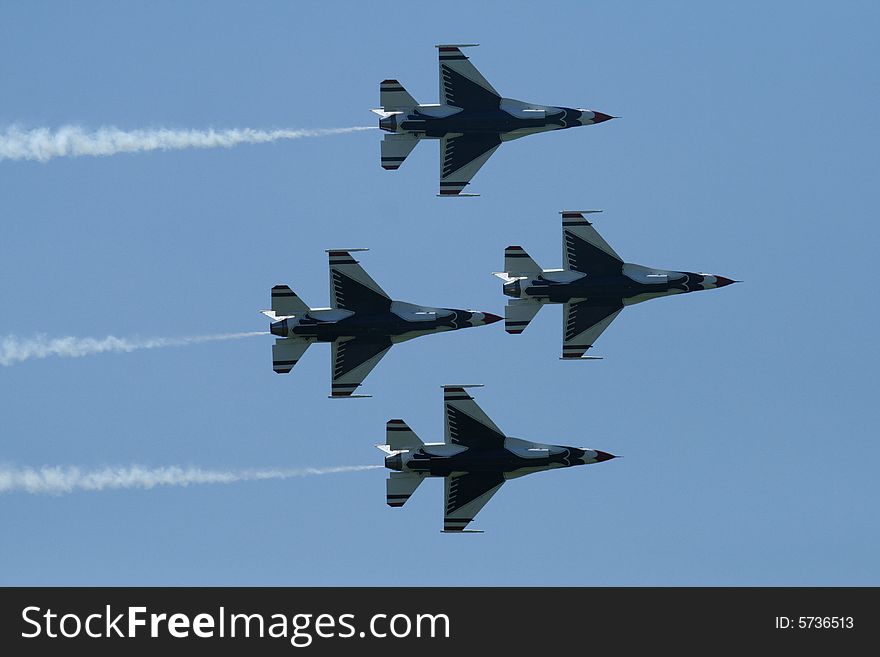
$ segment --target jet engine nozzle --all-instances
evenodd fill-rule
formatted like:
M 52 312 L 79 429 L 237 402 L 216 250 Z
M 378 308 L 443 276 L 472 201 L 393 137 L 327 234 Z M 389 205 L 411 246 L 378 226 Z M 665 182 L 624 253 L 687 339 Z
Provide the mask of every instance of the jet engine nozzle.
M 392 470 L 397 471 L 402 471 L 403 467 L 403 462 L 402 457 L 400 453 L 396 453 L 388 456 L 385 459 L 385 467 Z
M 288 323 L 286 319 L 270 323 L 270 333 L 273 335 L 284 338 L 288 337 L 289 331 L 288 327 Z
M 521 283 L 520 279 L 516 279 L 516 280 L 503 284 L 503 293 L 507 296 L 515 298 L 519 298 L 521 295 Z
M 397 114 L 392 114 L 381 117 L 379 121 L 379 128 L 384 131 L 391 132 L 396 132 L 397 128 Z

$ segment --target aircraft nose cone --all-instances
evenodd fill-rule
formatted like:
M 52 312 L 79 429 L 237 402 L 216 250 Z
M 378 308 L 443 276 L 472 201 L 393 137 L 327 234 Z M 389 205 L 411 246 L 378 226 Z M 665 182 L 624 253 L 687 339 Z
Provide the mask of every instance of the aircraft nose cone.
M 484 319 L 484 324 L 491 324 L 502 320 L 503 318 L 497 315 L 490 313 L 483 313 Z
M 715 282 L 716 287 L 722 287 L 734 283 L 739 282 L 722 276 L 716 276 L 716 284 Z
M 596 461 L 601 462 L 609 460 L 616 458 L 616 456 L 606 452 L 598 450 L 595 450 L 597 455 L 596 456 Z
M 593 121 L 594 124 L 600 123 L 609 120 L 616 118 L 616 117 L 602 113 L 602 112 L 593 111 L 594 116 Z

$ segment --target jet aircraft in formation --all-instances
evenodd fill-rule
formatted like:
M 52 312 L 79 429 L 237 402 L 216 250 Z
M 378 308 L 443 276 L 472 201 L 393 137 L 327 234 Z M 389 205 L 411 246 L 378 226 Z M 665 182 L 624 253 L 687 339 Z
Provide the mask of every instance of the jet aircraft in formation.
M 277 338 L 272 350 L 274 372 L 281 374 L 289 373 L 313 342 L 332 342 L 332 374 L 331 397 L 364 397 L 353 394 L 369 373 L 394 344 L 429 334 L 489 324 L 502 320 L 499 316 L 486 312 L 424 306 L 394 300 L 368 275 L 351 254 L 365 249 L 329 249 L 331 307 L 311 309 L 286 285 L 275 285 L 271 291 L 271 310 L 260 311 L 271 319 L 270 332 Z
M 386 444 L 376 446 L 386 453 L 385 466 L 392 470 L 386 482 L 386 503 L 392 507 L 402 507 L 426 477 L 443 477 L 445 482 L 444 505 L 444 532 L 462 532 L 506 481 L 535 472 L 601 462 L 616 458 L 611 454 L 600 450 L 539 443 L 506 436 L 482 410 L 465 389 L 476 386 L 464 385 L 445 385 L 444 389 L 444 443 L 424 443 L 402 419 L 391 419 L 386 424 Z
M 505 330 L 511 334 L 521 334 L 540 309 L 547 303 L 563 304 L 563 332 L 562 359 L 581 359 L 624 307 L 659 297 L 721 287 L 738 282 L 719 275 L 657 269 L 625 262 L 599 234 L 585 216 L 599 211 L 561 211 L 563 232 L 563 269 L 542 269 L 521 246 L 507 246 L 504 256 L 505 272 L 495 273 L 504 281 L 503 293 L 513 299 L 507 302 L 505 314 Z
M 537 133 L 600 123 L 615 117 L 593 110 L 542 105 L 502 97 L 462 52 L 461 48 L 478 44 L 438 44 L 440 104 L 419 104 L 397 80 L 387 79 L 380 84 L 380 109 L 371 110 L 380 116 L 379 127 L 388 133 L 381 144 L 381 166 L 387 170 L 397 170 L 421 139 L 440 139 L 440 196 L 473 195 L 461 193 L 477 172 L 502 143 Z
M 396 171 L 422 139 L 440 140 L 440 196 L 473 196 L 462 191 L 502 143 L 537 133 L 600 123 L 615 117 L 593 110 L 542 105 L 502 97 L 460 50 L 475 43 L 438 45 L 440 104 L 419 104 L 397 80 L 384 80 L 380 86 L 379 126 L 386 134 L 381 144 L 381 166 Z M 718 275 L 658 269 L 625 262 L 586 220 L 591 211 L 563 211 L 562 216 L 563 238 L 563 269 L 542 269 L 519 245 L 505 248 L 503 293 L 509 297 L 504 320 L 507 333 L 520 335 L 545 303 L 564 305 L 562 359 L 589 359 L 588 350 L 624 307 L 658 297 L 726 286 L 737 281 Z M 493 323 L 502 319 L 489 312 L 423 306 L 392 300 L 351 255 L 360 249 L 329 249 L 331 308 L 310 309 L 287 285 L 277 285 L 271 290 L 270 331 L 277 338 L 272 350 L 274 372 L 289 373 L 313 341 L 332 343 L 332 397 L 361 397 L 353 393 L 393 344 L 424 335 Z M 466 385 L 446 385 L 444 389 L 445 431 L 443 443 L 425 443 L 400 419 L 389 420 L 386 425 L 385 466 L 391 470 L 386 486 L 386 503 L 401 508 L 427 476 L 445 478 L 444 532 L 464 533 L 476 515 L 507 480 L 540 471 L 596 463 L 616 458 L 610 453 L 594 449 L 539 443 L 506 436 L 469 396 Z

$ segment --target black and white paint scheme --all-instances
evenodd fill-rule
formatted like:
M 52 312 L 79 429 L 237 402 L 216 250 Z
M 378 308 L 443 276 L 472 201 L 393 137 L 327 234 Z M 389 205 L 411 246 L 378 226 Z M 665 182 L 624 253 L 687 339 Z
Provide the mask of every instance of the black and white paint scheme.
M 478 44 L 438 44 L 440 104 L 419 104 L 397 80 L 384 80 L 380 85 L 380 109 L 371 110 L 380 116 L 379 127 L 388 133 L 381 144 L 381 166 L 387 170 L 397 170 L 421 139 L 440 139 L 440 196 L 473 196 L 461 193 L 476 173 L 502 143 L 537 133 L 600 123 L 615 117 L 592 110 L 540 105 L 502 97 L 480 73 L 463 53 L 461 48 Z
M 564 304 L 562 360 L 588 358 L 583 356 L 624 307 L 659 297 L 726 286 L 737 281 L 718 275 L 658 269 L 625 262 L 599 234 L 585 216 L 599 211 L 561 211 L 563 232 L 563 269 L 542 269 L 521 246 L 509 246 L 505 249 L 504 272 L 494 274 L 504 281 L 503 293 L 513 299 L 508 301 L 505 314 L 505 330 L 511 334 L 521 334 L 540 309 L 547 303 Z
M 274 372 L 281 374 L 289 373 L 313 342 L 328 342 L 332 344 L 332 376 L 331 397 L 339 398 L 367 396 L 353 394 L 369 373 L 394 344 L 425 335 L 494 323 L 501 320 L 499 316 L 486 312 L 424 306 L 394 300 L 368 275 L 351 254 L 365 249 L 329 250 L 331 307 L 314 309 L 305 304 L 287 285 L 275 285 L 271 291 L 271 310 L 260 311 L 271 319 L 270 332 L 277 338 L 272 350 Z
M 386 482 L 386 503 L 392 507 L 402 507 L 426 477 L 443 477 L 445 481 L 444 512 L 444 532 L 462 532 L 506 481 L 532 473 L 567 467 L 597 463 L 615 458 L 612 454 L 594 449 L 539 443 L 506 436 L 475 402 L 465 389 L 480 386 L 466 385 L 445 385 L 444 390 L 445 431 L 443 443 L 425 443 L 399 418 L 386 422 L 386 444 L 376 446 L 386 453 L 385 466 L 392 470 Z

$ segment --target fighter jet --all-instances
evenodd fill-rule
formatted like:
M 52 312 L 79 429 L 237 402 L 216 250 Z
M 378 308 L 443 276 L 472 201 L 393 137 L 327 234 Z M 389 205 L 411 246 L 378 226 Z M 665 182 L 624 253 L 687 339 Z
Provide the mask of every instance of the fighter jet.
M 470 62 L 460 49 L 478 44 L 438 44 L 440 104 L 419 104 L 397 80 L 384 80 L 380 85 L 380 109 L 370 110 L 380 116 L 379 127 L 388 132 L 381 145 L 381 166 L 387 170 L 397 170 L 421 139 L 440 139 L 440 196 L 476 196 L 461 193 L 476 173 L 502 143 L 540 132 L 600 123 L 615 117 L 592 110 L 540 105 L 502 97 Z
M 562 360 L 597 358 L 583 356 L 625 306 L 669 295 L 723 287 L 737 281 L 717 275 L 656 269 L 625 262 L 599 234 L 585 216 L 600 210 L 561 211 L 563 232 L 563 269 L 542 269 L 521 246 L 508 246 L 505 250 L 504 266 L 506 271 L 494 274 L 504 280 L 503 293 L 512 298 L 506 306 L 505 329 L 510 334 L 521 334 L 539 310 L 547 303 L 564 303 Z
M 423 443 L 402 419 L 391 419 L 386 424 L 386 444 L 376 446 L 386 453 L 385 466 L 392 470 L 386 483 L 386 503 L 392 507 L 402 507 L 426 477 L 445 477 L 444 532 L 462 532 L 506 480 L 541 471 L 600 462 L 616 458 L 612 454 L 592 449 L 536 443 L 506 436 L 482 410 L 464 389 L 482 386 L 466 385 L 444 385 L 445 431 L 443 443 Z
M 270 332 L 277 337 L 272 349 L 273 368 L 276 373 L 287 375 L 302 357 L 309 345 L 315 342 L 332 342 L 332 373 L 331 398 L 370 396 L 353 394 L 369 373 L 394 344 L 429 334 L 489 324 L 502 320 L 499 316 L 486 312 L 422 306 L 393 300 L 363 269 L 350 253 L 368 249 L 338 249 L 327 251 L 329 255 L 331 307 L 314 309 L 308 306 L 286 285 L 275 285 L 271 291 L 271 310 L 260 311 L 271 319 Z

